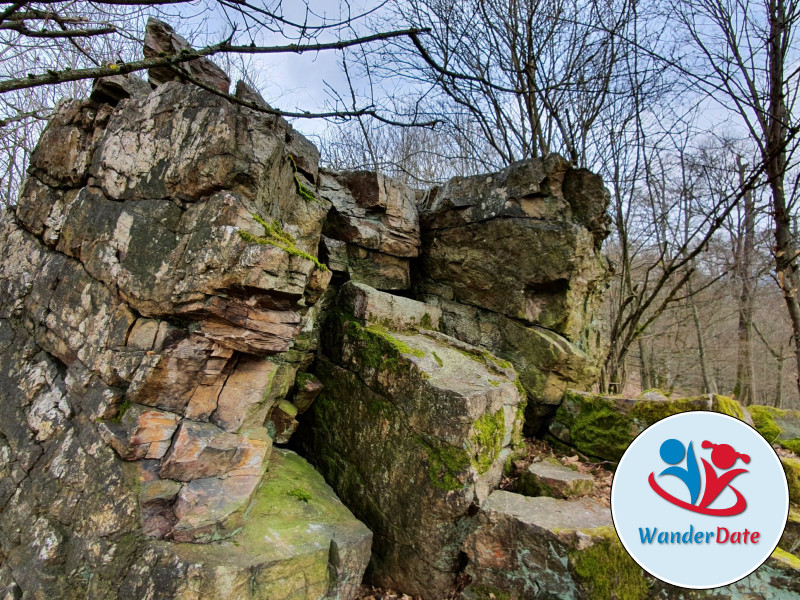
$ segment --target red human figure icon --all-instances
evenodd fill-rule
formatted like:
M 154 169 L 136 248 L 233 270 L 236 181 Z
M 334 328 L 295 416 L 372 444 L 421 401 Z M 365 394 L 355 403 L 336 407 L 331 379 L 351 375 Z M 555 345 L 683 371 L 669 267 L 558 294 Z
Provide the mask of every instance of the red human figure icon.
M 736 476 L 749 471 L 745 469 L 735 469 L 718 476 L 715 470 L 705 459 L 701 459 L 704 467 L 706 478 L 705 492 L 699 506 L 704 508 L 711 504 Z M 747 465 L 750 461 L 750 456 L 736 452 L 733 447 L 727 444 L 714 444 L 706 440 L 701 445 L 703 449 L 713 448 L 711 455 L 712 464 L 720 469 L 728 469 L 734 465 L 739 458 Z M 745 509 L 746 503 L 744 498 L 738 490 L 730 486 L 737 497 L 736 508 L 742 503 L 743 507 L 738 512 Z

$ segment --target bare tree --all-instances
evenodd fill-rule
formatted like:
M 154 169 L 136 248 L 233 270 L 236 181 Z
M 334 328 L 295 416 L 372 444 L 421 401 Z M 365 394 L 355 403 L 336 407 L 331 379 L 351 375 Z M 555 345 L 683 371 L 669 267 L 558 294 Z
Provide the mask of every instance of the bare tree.
M 797 181 L 789 195 L 786 189 L 787 175 L 797 148 L 797 134 L 800 129 L 795 112 L 800 72 L 795 66 L 800 54 L 796 37 L 796 26 L 800 13 L 798 3 L 791 0 L 701 0 L 671 3 L 672 13 L 686 33 L 684 54 L 671 61 L 687 78 L 690 83 L 739 119 L 749 138 L 758 148 L 760 161 L 771 196 L 771 211 L 773 219 L 775 268 L 792 326 L 796 360 L 797 385 L 800 390 L 800 305 L 797 294 L 798 251 L 792 231 L 792 213 L 796 199 Z

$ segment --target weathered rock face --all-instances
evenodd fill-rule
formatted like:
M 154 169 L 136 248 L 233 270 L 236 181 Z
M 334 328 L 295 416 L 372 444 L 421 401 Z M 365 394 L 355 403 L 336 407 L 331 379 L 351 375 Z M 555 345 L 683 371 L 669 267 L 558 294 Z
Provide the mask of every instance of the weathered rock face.
M 0 486 L 0 555 L 3 565 L 0 587 L 35 597 L 85 598 L 145 597 L 147 586 L 157 586 L 161 597 L 350 597 L 360 581 L 369 552 L 369 532 L 349 515 L 346 529 L 361 529 L 352 549 L 323 511 L 318 517 L 331 534 L 293 546 L 289 529 L 279 542 L 292 551 L 269 559 L 252 534 L 273 512 L 259 513 L 260 494 L 278 479 L 261 487 L 274 441 L 287 442 L 292 423 L 279 430 L 264 425 L 285 421 L 286 397 L 294 385 L 296 372 L 313 359 L 315 308 L 332 275 L 315 257 L 330 204 L 310 190 L 318 171 L 316 150 L 283 121 L 236 105 L 192 85 L 151 72 L 152 91 L 129 78 L 100 81 L 91 100 L 61 103 L 31 159 L 30 174 L 15 208 L 0 219 L 0 345 L 2 482 Z M 179 52 L 185 42 L 165 25 L 150 21 L 145 53 Z M 238 535 L 250 536 L 237 564 L 226 560 L 214 544 L 192 551 L 177 542 L 205 543 Z M 221 89 L 227 77 L 208 61 L 189 62 L 189 73 Z M 179 573 L 186 575 L 185 589 L 164 584 Z M 302 404 L 306 411 L 314 398 L 314 389 L 303 389 Z
M 583 549 L 593 542 L 595 536 L 583 532 L 599 529 L 604 532 L 613 532 L 610 514 L 607 508 L 587 499 L 569 501 L 543 497 L 532 498 L 499 490 L 493 492 L 478 514 L 475 527 L 466 541 L 465 548 L 469 561 L 466 572 L 472 580 L 467 592 L 468 597 L 488 598 L 489 594 L 510 593 L 517 598 L 556 598 L 568 600 L 585 597 L 570 567 L 570 553 L 579 548 Z
M 361 285 L 348 283 L 341 291 L 336 309 L 329 315 L 323 329 L 322 357 L 318 363 L 317 375 L 326 387 L 312 407 L 303 447 L 347 505 L 370 526 L 375 536 L 370 573 L 372 582 L 431 598 L 444 597 L 451 591 L 457 571 L 459 550 L 469 512 L 499 483 L 503 465 L 520 430 L 523 399 L 516 386 L 513 368 L 488 353 L 427 329 L 414 329 L 422 321 L 430 327 L 437 317 L 437 309 L 406 299 L 396 299 Z
M 360 171 L 337 174 L 328 172 L 321 173 L 319 194 L 332 203 L 333 209 L 325 224 L 324 248 L 328 258 L 328 263 L 333 270 L 347 273 L 350 279 L 379 289 L 390 290 L 408 289 L 410 285 L 410 259 L 418 255 L 420 243 L 419 224 L 414 191 L 398 182 L 377 173 Z
M 529 396 L 528 431 L 537 431 L 542 416 L 551 413 L 567 387 L 589 388 L 599 374 L 591 359 L 601 354 L 604 341 L 595 315 L 607 276 L 606 264 L 598 250 L 607 232 L 607 205 L 609 196 L 598 177 L 580 169 L 574 169 L 561 157 L 551 155 L 545 159 L 515 163 L 500 173 L 455 179 L 428 192 L 421 206 L 422 249 L 414 284 L 418 298 L 440 305 L 444 313 L 444 332 L 474 344 L 481 344 L 513 363 Z
M 119 596 L 127 598 L 210 598 L 246 600 L 267 599 L 299 599 L 306 600 L 352 598 L 357 594 L 370 552 L 371 532 L 355 519 L 317 472 L 302 458 L 287 450 L 276 450 L 271 456 L 269 473 L 253 501 L 247 526 L 230 539 L 214 544 L 180 544 L 154 541 L 142 555 L 135 556 L 122 578 Z
M 167 24 L 152 17 L 148 20 L 144 42 L 144 55 L 147 59 L 162 55 L 176 55 L 185 50 L 191 50 L 190 44 Z M 230 85 L 230 80 L 224 71 L 206 58 L 200 58 L 182 64 L 179 68 L 187 71 L 189 75 L 218 90 L 227 93 Z M 151 84 L 155 86 L 168 81 L 182 81 L 181 76 L 171 69 L 164 67 L 150 69 L 149 74 Z

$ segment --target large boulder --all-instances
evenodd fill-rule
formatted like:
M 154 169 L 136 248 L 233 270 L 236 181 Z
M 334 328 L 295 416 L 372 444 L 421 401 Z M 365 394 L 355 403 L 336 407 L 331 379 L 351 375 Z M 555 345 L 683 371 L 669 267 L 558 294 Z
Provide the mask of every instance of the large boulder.
M 577 346 L 558 333 L 536 325 L 529 325 L 501 314 L 476 307 L 445 300 L 433 294 L 425 294 L 418 297 L 440 309 L 442 315 L 440 328 L 444 333 L 470 344 L 487 348 L 499 357 L 512 363 L 528 398 L 525 417 L 525 432 L 530 435 L 537 435 L 559 404 L 567 388 L 588 389 L 599 376 L 599 370 L 595 362 Z
M 715 411 L 744 420 L 748 418 L 747 413 L 738 402 L 727 397 L 711 394 L 692 397 L 670 398 L 659 393 L 645 392 L 638 399 L 567 390 L 553 420 L 549 426 L 549 439 L 568 446 L 591 458 L 616 462 L 620 460 L 626 449 L 639 433 L 660 419 L 679 413 L 696 410 Z
M 121 576 L 120 596 L 129 598 L 164 597 L 227 600 L 287 599 L 310 600 L 355 598 L 370 556 L 371 532 L 341 503 L 322 477 L 302 458 L 290 451 L 276 450 L 271 456 L 269 474 L 256 494 L 246 526 L 229 540 L 207 545 L 152 542 L 142 554 L 135 557 L 127 572 Z
M 534 159 L 513 164 L 498 173 L 469 177 L 457 177 L 427 192 L 420 205 L 422 248 L 413 278 L 416 297 L 443 310 L 443 332 L 469 343 L 479 344 L 513 364 L 529 397 L 525 431 L 531 435 L 540 433 L 567 388 L 590 389 L 599 376 L 597 361 L 603 354 L 606 341 L 598 314 L 609 271 L 598 249 L 608 232 L 606 209 L 610 197 L 600 178 L 582 169 L 575 169 L 564 159 L 554 154 L 542 159 Z
M 151 17 L 147 21 L 143 50 L 145 58 L 152 58 L 163 56 L 179 55 L 184 52 L 193 50 L 188 41 L 178 34 L 167 23 Z M 229 92 L 230 80 L 224 71 L 207 58 L 199 58 L 179 64 L 176 69 L 184 70 L 192 77 L 206 85 L 225 93 Z M 181 81 L 182 78 L 178 71 L 167 67 L 157 67 L 149 69 L 149 79 L 151 84 L 155 86 L 168 81 Z
M 465 597 L 480 599 L 494 597 L 525 598 L 557 598 L 561 600 L 574 600 L 587 597 L 573 571 L 576 550 L 584 551 L 613 533 L 610 511 L 595 501 L 584 499 L 567 501 L 544 497 L 528 497 L 501 490 L 493 493 L 480 509 L 473 528 L 464 545 L 468 561 L 465 571 L 472 580 L 465 593 Z M 628 579 L 627 570 L 606 576 Z M 629 559 L 633 566 L 628 568 L 636 571 L 635 575 L 641 577 L 641 570 Z M 624 584 L 618 591 L 629 592 Z
M 782 447 L 795 453 L 800 452 L 800 411 L 774 408 L 765 406 L 751 405 L 747 409 L 752 418 L 754 427 L 771 443 Z
M 504 598 L 511 600 L 602 600 L 610 598 L 623 598 L 627 600 L 681 600 L 749 598 L 753 600 L 792 599 L 800 592 L 800 559 L 778 548 L 763 566 L 747 577 L 727 586 L 710 590 L 689 590 L 664 583 L 644 572 L 626 552 L 613 529 L 609 510 L 589 499 L 563 500 L 543 497 L 531 498 L 499 490 L 492 494 L 477 514 L 464 548 L 468 561 L 464 571 L 470 582 L 462 595 L 471 600 L 488 600 Z
M 607 275 L 606 263 L 597 250 L 607 233 L 605 212 L 610 197 L 599 177 L 580 169 L 573 169 L 566 160 L 556 155 L 515 163 L 499 173 L 469 177 L 458 177 L 429 192 L 421 206 L 422 247 L 418 288 L 423 292 L 493 311 L 524 322 L 556 331 L 590 352 L 598 342 L 594 316 Z
M 482 502 L 499 483 L 503 467 L 521 427 L 521 411 L 524 401 L 511 366 L 486 352 L 431 330 L 411 328 L 422 320 L 433 322 L 437 310 L 407 299 L 390 302 L 387 294 L 350 283 L 341 290 L 337 307 L 326 319 L 317 374 L 325 388 L 307 415 L 302 445 L 346 504 L 370 527 L 375 535 L 370 573 L 371 582 L 429 598 L 443 597 L 451 591 L 459 566 L 459 549 L 464 530 L 462 525 L 475 504 Z

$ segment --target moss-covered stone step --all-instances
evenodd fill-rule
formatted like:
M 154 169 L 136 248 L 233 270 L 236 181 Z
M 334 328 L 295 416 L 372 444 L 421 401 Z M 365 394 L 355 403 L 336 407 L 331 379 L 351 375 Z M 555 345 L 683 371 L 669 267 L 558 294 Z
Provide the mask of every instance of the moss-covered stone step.
M 532 463 L 521 475 L 514 489 L 515 492 L 526 496 L 545 496 L 557 498 L 574 498 L 590 494 L 594 488 L 594 480 L 592 476 L 581 472 L 562 464 L 554 459 L 545 459 L 544 461 Z
M 185 598 L 202 598 L 206 600 L 316 600 L 326 598 L 350 599 L 356 596 L 369 559 L 372 534 L 340 501 L 318 472 L 300 456 L 288 450 L 275 449 L 271 456 L 269 473 L 256 495 L 249 511 L 249 516 L 240 532 L 228 540 L 206 544 L 183 544 L 154 541 L 130 569 L 120 595 L 133 598 L 156 597 Z
M 557 598 L 561 600 L 700 600 L 788 600 L 800 597 L 800 559 L 780 549 L 776 550 L 766 563 L 749 576 L 728 586 L 709 590 L 689 590 L 672 586 L 655 579 L 641 569 L 626 552 L 613 529 L 609 510 L 588 499 L 564 500 L 543 497 L 533 498 L 499 490 L 491 495 L 476 517 L 473 529 L 466 539 L 465 552 L 469 560 L 465 571 L 473 579 L 463 595 L 470 600 L 521 600 L 531 598 Z
M 458 573 L 460 544 L 463 532 L 459 523 L 476 503 L 482 502 L 499 483 L 503 467 L 521 430 L 524 393 L 519 390 L 516 374 L 509 364 L 482 350 L 431 330 L 390 330 L 378 323 L 399 323 L 397 314 L 359 313 L 347 295 L 340 295 L 339 303 L 322 328 L 323 357 L 318 360 L 316 374 L 325 386 L 298 431 L 305 449 L 346 504 L 373 530 L 375 537 L 371 567 L 371 583 L 428 598 L 447 597 Z M 406 303 L 388 302 L 387 308 Z
M 795 453 L 800 453 L 800 411 L 780 409 L 766 406 L 752 405 L 747 408 L 752 417 L 754 426 L 768 442 L 779 445 Z
M 469 561 L 465 571 L 473 580 L 464 595 L 475 600 L 488 600 L 493 594 L 495 598 L 527 598 L 550 597 L 565 600 L 576 600 L 585 597 L 571 568 L 573 544 L 590 545 L 600 536 L 583 534 L 583 530 L 591 531 L 608 529 L 613 526 L 609 509 L 590 499 L 565 500 L 543 497 L 528 497 L 501 490 L 492 493 L 477 515 L 473 531 L 467 537 L 464 549 Z
M 638 398 L 600 395 L 572 390 L 567 390 L 549 428 L 549 434 L 555 441 L 567 444 L 587 456 L 603 460 L 618 461 L 632 440 L 646 428 L 659 420 L 672 415 L 688 411 L 701 410 L 720 412 L 743 420 L 747 420 L 747 414 L 735 399 L 713 394 L 692 397 L 674 398 L 646 393 Z

